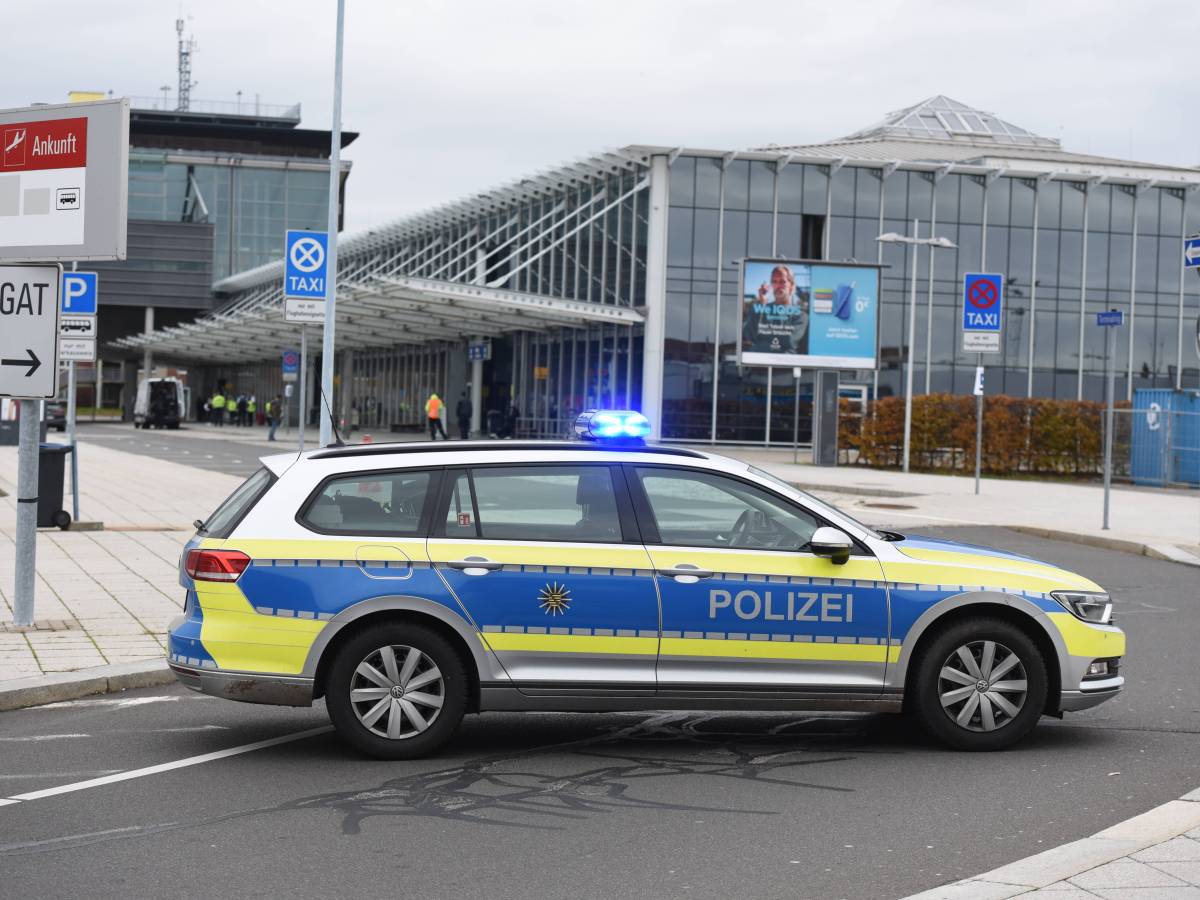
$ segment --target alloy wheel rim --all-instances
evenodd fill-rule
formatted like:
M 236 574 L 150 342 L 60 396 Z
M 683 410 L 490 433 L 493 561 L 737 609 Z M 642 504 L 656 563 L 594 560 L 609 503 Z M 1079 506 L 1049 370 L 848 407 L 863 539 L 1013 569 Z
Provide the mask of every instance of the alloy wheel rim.
M 417 648 L 405 645 L 388 645 L 370 652 L 356 667 L 351 677 L 350 688 L 350 704 L 361 724 L 374 735 L 391 740 L 403 740 L 425 733 L 438 717 L 445 700 L 445 684 L 442 674 L 432 659 Z
M 978 640 L 961 645 L 948 655 L 941 667 L 938 678 L 938 693 L 943 710 L 949 718 L 962 728 L 977 732 L 993 732 L 1008 725 L 1024 707 L 1028 689 L 1027 671 L 1017 654 L 1001 643 L 989 640 Z

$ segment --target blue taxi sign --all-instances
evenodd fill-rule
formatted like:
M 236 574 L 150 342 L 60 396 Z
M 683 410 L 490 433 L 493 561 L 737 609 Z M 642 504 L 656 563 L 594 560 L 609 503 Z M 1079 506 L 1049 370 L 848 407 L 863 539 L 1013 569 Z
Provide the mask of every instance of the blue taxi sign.
M 284 298 L 324 299 L 326 295 L 328 234 L 324 232 L 289 230 L 286 233 L 284 291 Z

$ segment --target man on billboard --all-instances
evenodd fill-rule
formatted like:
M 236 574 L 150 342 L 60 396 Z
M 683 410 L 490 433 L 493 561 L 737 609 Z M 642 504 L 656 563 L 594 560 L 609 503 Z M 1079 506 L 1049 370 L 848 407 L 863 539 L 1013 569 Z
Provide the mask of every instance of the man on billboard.
M 794 354 L 808 354 L 809 314 L 809 291 L 807 286 L 798 287 L 796 275 L 790 266 L 779 264 L 771 268 L 769 285 L 764 280 L 754 292 L 753 282 L 758 273 L 753 270 L 764 268 L 767 264 L 748 264 L 745 272 L 742 342 L 743 352 Z

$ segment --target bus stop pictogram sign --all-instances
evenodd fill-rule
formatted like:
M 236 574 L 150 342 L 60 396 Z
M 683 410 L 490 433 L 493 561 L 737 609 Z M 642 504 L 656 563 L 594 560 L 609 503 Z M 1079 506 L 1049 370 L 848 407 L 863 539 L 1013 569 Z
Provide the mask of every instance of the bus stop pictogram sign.
M 1000 352 L 1003 315 L 1003 275 L 996 273 L 966 273 L 964 277 L 962 323 L 962 347 L 965 352 Z

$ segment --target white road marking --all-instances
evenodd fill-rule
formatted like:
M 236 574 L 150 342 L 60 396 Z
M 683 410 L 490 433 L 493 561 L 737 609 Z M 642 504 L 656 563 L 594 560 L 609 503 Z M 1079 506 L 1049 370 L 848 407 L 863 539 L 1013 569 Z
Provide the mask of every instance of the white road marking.
M 333 730 L 331 725 L 321 727 L 183 759 L 119 773 L 17 795 L 0 800 L 0 805 L 37 800 L 138 778 L 201 764 L 324 734 Z
M 81 733 L 67 733 L 63 734 L 57 734 L 11 737 L 0 737 L 0 742 L 36 742 L 69 739 L 89 738 L 92 735 Z
M 32 773 L 10 774 L 0 774 L 0 780 L 31 779 L 50 779 L 66 777 L 93 777 L 118 773 L 121 769 L 109 769 L 107 770 L 95 770 L 71 772 Z
M 164 702 L 177 702 L 183 700 L 198 700 L 219 699 L 201 695 L 155 695 L 147 697 L 90 699 L 80 699 L 56 702 L 39 706 L 34 709 L 51 709 L 82 706 L 86 707 L 99 706 L 110 706 L 120 708 L 125 708 Z

